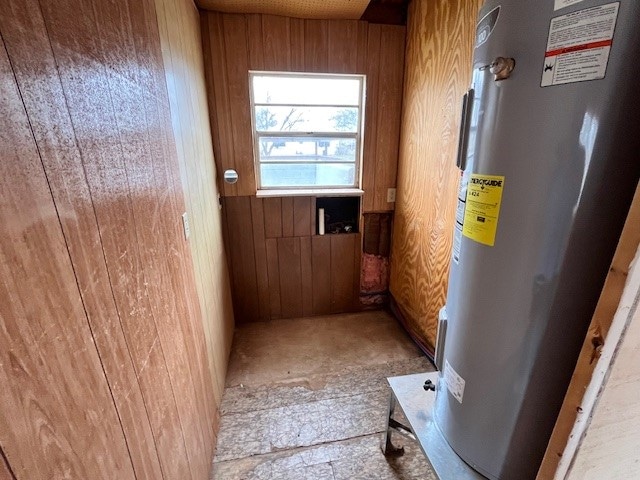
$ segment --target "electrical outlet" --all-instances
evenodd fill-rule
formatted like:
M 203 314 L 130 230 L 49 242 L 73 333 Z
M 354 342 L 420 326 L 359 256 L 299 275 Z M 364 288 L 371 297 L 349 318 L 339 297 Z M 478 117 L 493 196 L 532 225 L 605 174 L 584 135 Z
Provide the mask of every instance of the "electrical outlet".
M 185 239 L 188 240 L 190 236 L 190 229 L 188 217 L 188 213 L 184 212 L 182 215 L 183 228 L 184 232 Z
M 389 188 L 387 191 L 387 203 L 395 203 L 396 199 L 396 188 Z

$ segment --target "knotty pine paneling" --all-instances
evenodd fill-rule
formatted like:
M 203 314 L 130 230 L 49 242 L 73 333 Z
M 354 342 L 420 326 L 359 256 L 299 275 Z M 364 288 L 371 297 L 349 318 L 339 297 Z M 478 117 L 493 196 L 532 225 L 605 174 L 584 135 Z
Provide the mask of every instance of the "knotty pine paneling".
M 222 188 L 225 196 L 250 196 L 256 193 L 249 97 L 248 70 L 291 71 L 367 74 L 367 95 L 365 113 L 363 173 L 363 211 L 385 211 L 394 209 L 394 204 L 387 202 L 387 189 L 396 187 L 397 165 L 401 111 L 405 38 L 405 26 L 375 25 L 353 20 L 306 20 L 266 15 L 225 14 L 214 12 L 202 12 L 203 45 L 216 164 L 219 172 L 232 168 L 238 171 L 239 181 L 234 185 L 224 184 Z
M 237 321 L 244 322 L 348 312 L 359 309 L 359 294 L 361 234 L 315 235 L 315 199 L 311 197 L 261 198 L 245 197 L 225 197 L 223 210 L 229 234 L 228 254 L 233 284 L 235 313 Z M 270 223 L 280 226 L 268 234 Z
M 47 182 L 47 178 L 3 41 L 0 46 L 0 160 L 0 224 L 2 228 L 0 239 L 0 382 L 0 443 L 13 471 L 21 478 L 47 479 L 58 478 L 134 479 L 135 475 L 112 395 L 100 361 L 67 248 L 57 209 Z
M 3 41 L 2 79 L 3 99 L 13 106 L 2 115 L 2 132 L 24 132 L 1 136 L 3 156 L 10 151 L 17 159 L 3 163 L 3 198 L 14 192 L 13 201 L 1 204 L 3 223 L 16 230 L 2 242 L 3 298 L 10 298 L 0 318 L 0 350 L 12 356 L 0 366 L 4 389 L 0 414 L 0 444 L 17 478 L 75 478 L 204 479 L 209 477 L 220 400 L 232 330 L 232 314 L 207 114 L 197 11 L 189 0 L 125 0 L 108 5 L 98 1 L 63 0 L 54 4 L 11 0 L 0 4 L 0 31 Z M 183 236 L 181 214 L 189 211 L 192 233 L 188 243 Z
M 391 262 L 390 290 L 415 334 L 431 346 L 435 345 L 438 311 L 445 303 L 458 182 L 461 173 L 455 166 L 461 99 L 469 84 L 474 33 L 477 14 L 481 0 L 435 0 L 411 2 L 408 16 L 406 61 L 401 129 L 397 196 Z

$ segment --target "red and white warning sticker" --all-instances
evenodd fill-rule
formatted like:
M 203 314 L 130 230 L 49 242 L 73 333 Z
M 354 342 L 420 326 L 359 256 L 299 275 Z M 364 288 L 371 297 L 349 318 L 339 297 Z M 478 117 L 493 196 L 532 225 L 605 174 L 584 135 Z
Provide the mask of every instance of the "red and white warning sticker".
M 609 55 L 613 40 L 620 2 L 616 2 L 570 13 L 552 19 L 550 26 L 541 83 L 541 87 L 600 79 L 605 77 Z

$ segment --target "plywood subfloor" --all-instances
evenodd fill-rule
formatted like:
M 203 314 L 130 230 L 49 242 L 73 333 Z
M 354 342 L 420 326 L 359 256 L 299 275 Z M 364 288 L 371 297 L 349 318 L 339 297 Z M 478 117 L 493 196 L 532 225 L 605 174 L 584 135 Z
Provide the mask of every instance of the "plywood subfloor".
M 237 329 L 232 351 L 226 388 L 221 408 L 222 419 L 212 478 L 224 480 L 239 479 L 279 480 L 288 479 L 433 479 L 433 475 L 418 446 L 409 440 L 399 440 L 405 444 L 406 454 L 402 457 L 387 460 L 380 451 L 380 436 L 384 428 L 389 394 L 385 377 L 433 370 L 432 366 L 391 316 L 384 312 L 367 312 L 354 314 L 249 324 Z

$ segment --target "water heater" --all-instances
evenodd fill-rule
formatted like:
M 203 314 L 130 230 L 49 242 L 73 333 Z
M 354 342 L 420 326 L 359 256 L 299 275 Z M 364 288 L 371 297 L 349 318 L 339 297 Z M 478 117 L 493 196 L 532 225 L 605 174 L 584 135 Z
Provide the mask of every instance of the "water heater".
M 523 480 L 535 478 L 608 270 L 640 173 L 640 0 L 488 0 L 481 10 L 476 31 L 472 84 L 464 100 L 458 160 L 461 174 L 447 301 L 440 318 L 436 362 L 441 370 L 434 410 L 435 423 L 453 450 L 469 465 L 489 479 Z

